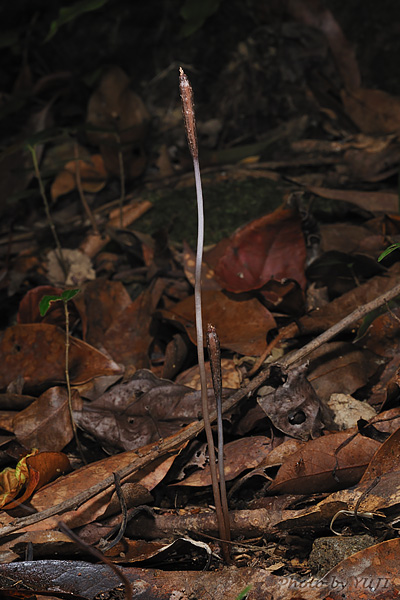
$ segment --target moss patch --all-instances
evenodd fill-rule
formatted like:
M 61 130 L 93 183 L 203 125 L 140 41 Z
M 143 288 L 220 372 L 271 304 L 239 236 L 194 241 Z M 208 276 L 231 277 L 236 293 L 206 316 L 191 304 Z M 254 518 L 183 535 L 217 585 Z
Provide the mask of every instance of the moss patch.
M 263 178 L 250 178 L 240 181 L 224 181 L 217 184 L 205 185 L 203 190 L 205 217 L 205 245 L 212 244 L 229 235 L 239 227 L 254 219 L 272 211 L 282 203 L 282 191 L 275 183 Z M 147 194 L 146 198 L 153 203 L 153 208 L 136 222 L 134 228 L 147 233 L 153 233 L 159 229 L 166 228 L 172 241 L 181 242 L 185 240 L 194 248 L 197 232 L 197 211 L 195 190 L 193 186 L 183 189 L 177 189 L 170 192 L 158 192 Z

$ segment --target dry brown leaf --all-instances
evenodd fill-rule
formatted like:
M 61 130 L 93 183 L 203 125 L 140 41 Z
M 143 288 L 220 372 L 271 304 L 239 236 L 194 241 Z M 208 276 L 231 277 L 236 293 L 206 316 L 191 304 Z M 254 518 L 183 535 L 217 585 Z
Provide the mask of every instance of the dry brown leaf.
M 29 450 L 33 448 L 37 448 L 42 451 L 56 451 L 61 450 L 70 442 L 73 437 L 73 433 L 68 403 L 68 395 L 65 388 L 58 387 L 54 387 L 47 390 L 36 400 L 29 406 L 17 414 L 13 420 L 13 424 L 14 432 L 19 442 Z M 73 389 L 72 394 L 73 410 L 79 410 L 82 406 L 82 402 L 77 392 Z
M 239 475 L 244 471 L 258 466 L 265 458 L 271 450 L 271 439 L 263 436 L 255 436 L 251 437 L 244 437 L 229 443 L 224 446 L 224 464 L 225 480 L 230 481 Z M 196 471 L 181 481 L 172 485 L 177 486 L 194 486 L 201 487 L 211 485 L 211 476 L 209 464 L 204 469 Z
M 17 325 L 10 327 L 3 332 L 0 344 L 0 353 L 3 357 L 0 366 L 0 388 L 4 389 L 13 381 L 22 376 L 24 380 L 24 391 L 43 389 L 58 383 L 65 383 L 65 332 L 53 325 L 44 323 Z M 74 385 L 83 384 L 97 377 L 109 375 L 122 375 L 122 368 L 103 354 L 88 344 L 76 338 L 70 337 L 70 355 L 69 366 L 71 382 Z
M 89 487 L 111 476 L 114 472 L 127 466 L 140 456 L 135 451 L 131 451 L 118 454 L 90 464 L 61 478 L 39 490 L 32 499 L 31 504 L 38 511 L 42 511 L 66 500 L 84 491 Z M 84 503 L 77 509 L 63 513 L 62 519 L 71 529 L 92 522 L 105 513 L 114 492 L 114 485 Z M 175 458 L 176 452 L 152 462 L 149 466 L 126 478 L 123 482 L 138 482 L 150 492 L 165 476 Z M 56 528 L 60 516 L 54 516 L 30 526 L 24 530 L 31 531 Z M 140 457 L 152 448 L 148 446 L 141 449 Z
M 225 358 L 222 358 L 221 362 L 222 380 L 222 384 L 223 388 L 236 389 L 240 388 L 241 379 L 239 371 L 234 360 Z M 182 372 L 176 377 L 175 382 L 182 385 L 186 385 L 194 389 L 201 390 L 199 369 L 197 365 L 196 365 Z M 206 366 L 207 387 L 212 389 L 212 380 L 210 363 L 206 361 L 205 368 Z
M 361 88 L 349 91 L 342 90 L 341 95 L 344 106 L 347 113 L 352 120 L 359 128 L 363 132 L 369 134 L 390 134 L 400 131 L 400 98 L 391 95 L 381 90 Z
M 203 322 L 206 328 L 207 323 L 212 323 L 216 328 L 220 341 L 221 347 L 230 349 L 245 355 L 252 355 L 257 356 L 263 353 L 267 345 L 266 338 L 268 331 L 276 326 L 272 314 L 257 300 L 253 298 L 244 300 L 240 300 L 238 296 L 230 296 L 219 291 L 208 290 L 203 293 Z M 158 311 L 163 318 L 179 323 L 184 326 L 192 342 L 196 343 L 194 304 L 194 297 L 191 296 L 175 305 L 172 309 Z M 235 326 L 231 327 L 234 322 Z
M 308 441 L 296 452 L 288 457 L 279 470 L 276 478 L 269 488 L 271 494 L 280 493 L 309 494 L 337 490 L 353 485 L 359 481 L 376 449 L 380 446 L 379 442 L 357 435 L 336 453 L 339 447 L 350 438 L 351 432 L 339 432 L 326 435 L 314 440 Z
M 98 154 L 86 159 L 79 159 L 79 169 L 82 188 L 84 192 L 95 193 L 103 189 L 106 183 L 107 173 L 102 156 Z M 55 202 L 59 197 L 72 191 L 77 188 L 77 180 L 78 164 L 76 159 L 65 164 L 64 168 L 56 177 L 51 186 L 51 198 Z

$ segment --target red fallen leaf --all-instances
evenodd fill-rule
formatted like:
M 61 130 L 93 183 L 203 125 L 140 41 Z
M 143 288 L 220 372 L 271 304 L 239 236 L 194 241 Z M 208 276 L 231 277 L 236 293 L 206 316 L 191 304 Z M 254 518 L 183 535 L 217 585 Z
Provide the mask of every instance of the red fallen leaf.
M 20 376 L 24 379 L 24 391 L 48 387 L 57 383 L 65 383 L 65 332 L 53 325 L 43 323 L 17 325 L 10 327 L 3 332 L 0 342 L 0 354 L 2 358 L 0 365 L 0 389 L 5 388 Z M 94 348 L 79 339 L 70 337 L 70 360 L 69 364 L 71 383 L 75 385 L 82 384 L 100 376 L 111 375 L 122 375 L 122 370 L 116 363 Z
M 265 350 L 267 345 L 266 338 L 268 331 L 276 326 L 274 318 L 268 310 L 254 298 L 243 300 L 230 298 L 227 294 L 219 291 L 208 290 L 203 293 L 203 324 L 212 323 L 217 330 L 221 346 L 242 354 L 257 356 L 262 354 Z M 196 345 L 196 339 L 194 305 L 194 297 L 190 296 L 176 305 L 170 310 L 162 310 L 158 312 L 163 317 L 179 323 L 184 326 L 192 342 Z
M 223 240 L 212 250 L 206 254 L 206 260 L 214 269 L 217 278 L 225 290 L 236 292 L 242 292 L 260 288 L 272 279 L 278 280 L 293 279 L 304 289 L 307 281 L 304 273 L 306 254 L 306 249 L 301 227 L 301 221 L 291 209 L 278 208 L 276 211 L 253 221 L 233 234 L 228 240 Z
M 6 469 L 2 474 L 13 471 L 16 477 L 15 482 L 14 497 L 26 482 L 26 487 L 24 493 L 17 499 L 2 506 L 2 510 L 9 510 L 18 506 L 32 496 L 33 492 L 63 473 L 70 470 L 70 465 L 68 457 L 64 454 L 60 452 L 44 452 L 33 454 L 23 458 L 18 464 L 15 470 Z

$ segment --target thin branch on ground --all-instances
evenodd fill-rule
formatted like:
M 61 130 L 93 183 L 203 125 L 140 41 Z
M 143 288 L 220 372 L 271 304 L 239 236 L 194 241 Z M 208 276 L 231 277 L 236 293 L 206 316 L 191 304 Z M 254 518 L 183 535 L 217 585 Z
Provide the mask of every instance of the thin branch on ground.
M 238 390 L 223 403 L 222 409 L 224 413 L 235 407 L 243 398 L 247 398 L 268 379 L 271 366 L 278 364 L 288 367 L 303 359 L 316 349 L 364 317 L 370 312 L 383 305 L 400 294 L 400 283 L 390 290 L 368 303 L 358 308 L 303 347 L 270 364 L 255 377 L 249 384 Z M 155 460 L 167 454 L 178 450 L 181 446 L 201 433 L 204 428 L 204 420 L 191 423 L 174 435 L 152 444 L 145 455 L 141 448 L 141 454 L 129 465 L 117 472 L 121 480 L 147 466 Z M 32 524 L 39 522 L 56 515 L 60 515 L 66 511 L 75 510 L 86 501 L 114 485 L 114 476 L 110 476 L 97 484 L 59 504 L 38 513 L 17 519 L 12 523 L 0 528 L 0 537 L 10 534 Z M 214 421 L 217 415 L 216 410 L 210 414 L 210 420 Z

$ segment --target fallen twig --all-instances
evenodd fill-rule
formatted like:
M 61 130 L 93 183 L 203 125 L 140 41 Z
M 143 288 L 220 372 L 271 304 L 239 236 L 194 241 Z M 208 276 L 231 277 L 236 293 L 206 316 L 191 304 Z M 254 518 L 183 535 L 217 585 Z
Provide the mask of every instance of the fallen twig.
M 314 350 L 333 338 L 339 333 L 355 323 L 373 310 L 383 305 L 400 294 L 400 283 L 390 290 L 368 303 L 359 307 L 333 326 L 300 349 L 292 352 L 280 360 L 270 364 L 245 386 L 237 391 L 224 402 L 222 409 L 226 412 L 236 406 L 243 398 L 248 397 L 265 382 L 269 375 L 271 365 L 278 363 L 287 367 L 303 359 Z M 178 448 L 185 442 L 192 439 L 201 433 L 204 427 L 204 420 L 190 424 L 177 433 L 157 443 L 152 444 L 147 452 L 143 455 L 143 448 L 138 450 L 138 457 L 128 466 L 118 471 L 118 475 L 122 479 L 143 468 L 158 458 Z M 76 508 L 99 493 L 114 485 L 114 476 L 110 476 L 87 490 L 59 504 L 38 513 L 17 519 L 12 523 L 0 528 L 0 537 L 12 533 L 25 527 Z M 210 415 L 211 421 L 215 420 L 217 411 L 213 411 Z

